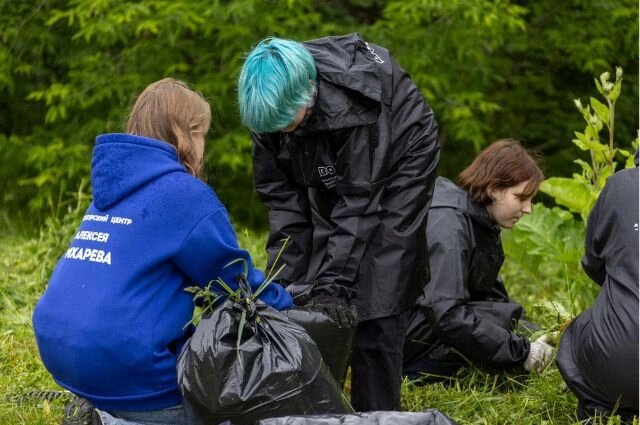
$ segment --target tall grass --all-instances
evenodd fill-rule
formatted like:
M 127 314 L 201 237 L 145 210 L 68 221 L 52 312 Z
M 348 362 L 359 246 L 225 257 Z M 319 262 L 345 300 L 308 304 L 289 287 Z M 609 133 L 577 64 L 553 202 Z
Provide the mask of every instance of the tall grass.
M 21 235 L 18 231 L 6 230 L 0 234 L 0 369 L 0 424 L 60 424 L 65 398 L 46 401 L 34 396 L 33 391 L 62 390 L 53 381 L 40 362 L 31 325 L 31 316 L 35 303 L 45 289 L 46 282 L 59 256 L 63 254 L 80 220 L 80 209 L 72 209 L 62 218 L 50 220 L 37 237 Z M 448 385 L 440 383 L 420 386 L 406 380 L 402 387 L 402 402 L 404 410 L 415 411 L 436 408 L 464 425 L 477 424 L 512 424 L 535 425 L 546 424 L 571 425 L 579 423 L 575 415 L 576 401 L 563 382 L 553 363 L 542 375 L 516 375 L 503 372 L 489 373 L 470 367 L 464 369 L 455 383 Z M 566 297 L 565 288 L 551 288 L 532 285 L 508 260 L 504 268 L 505 284 L 514 298 L 523 302 L 533 320 L 543 324 L 545 328 L 552 329 L 566 319 L 543 302 Z M 266 260 L 264 249 L 266 234 L 257 234 L 247 231 L 238 231 L 240 245 L 251 251 L 255 266 L 264 269 Z M 596 420 L 595 424 L 618 424 L 617 417 L 604 422 Z
M 0 424 L 59 424 L 62 416 L 63 400 L 49 402 L 32 396 L 34 391 L 61 390 L 53 381 L 43 367 L 38 356 L 31 323 L 31 316 L 35 302 L 45 287 L 46 276 L 52 264 L 46 257 L 39 255 L 46 244 L 50 250 L 49 241 L 38 239 L 27 239 L 16 237 L 3 237 L 0 243 L 0 302 L 2 306 L 0 313 Z

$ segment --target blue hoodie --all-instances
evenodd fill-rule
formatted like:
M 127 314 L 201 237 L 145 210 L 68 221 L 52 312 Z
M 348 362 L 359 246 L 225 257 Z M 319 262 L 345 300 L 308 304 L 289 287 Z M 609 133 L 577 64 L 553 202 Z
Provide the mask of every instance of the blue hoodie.
M 33 323 L 41 358 L 56 382 L 103 410 L 157 410 L 181 403 L 176 373 L 177 355 L 190 334 L 187 323 L 191 320 L 194 308 L 192 297 L 184 288 L 195 284 L 202 287 L 219 277 L 233 288 L 237 288 L 236 276 L 242 272 L 242 262 L 224 268 L 231 261 L 243 257 L 249 264 L 248 280 L 254 290 L 265 280 L 263 273 L 253 268 L 249 254 L 239 247 L 226 210 L 210 187 L 188 173 L 178 160 L 176 149 L 167 143 L 147 138 L 123 134 L 106 134 L 98 137 L 93 153 L 92 170 L 93 199 L 73 240 L 53 272 L 46 291 L 35 307 Z M 271 284 L 260 295 L 261 300 L 279 309 L 291 307 L 292 299 L 278 284 Z

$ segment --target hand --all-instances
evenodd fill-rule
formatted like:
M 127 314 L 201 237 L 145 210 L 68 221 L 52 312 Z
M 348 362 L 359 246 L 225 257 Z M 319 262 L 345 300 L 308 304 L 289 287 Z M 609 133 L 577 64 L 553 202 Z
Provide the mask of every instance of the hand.
M 542 373 L 552 359 L 555 350 L 547 342 L 548 337 L 544 335 L 531 343 L 529 354 L 523 365 L 524 369 L 530 372 Z
M 358 320 L 357 312 L 354 306 L 348 304 L 344 298 L 323 295 L 319 295 L 312 298 L 306 306 L 313 311 L 323 312 L 341 328 L 352 328 L 357 326 Z

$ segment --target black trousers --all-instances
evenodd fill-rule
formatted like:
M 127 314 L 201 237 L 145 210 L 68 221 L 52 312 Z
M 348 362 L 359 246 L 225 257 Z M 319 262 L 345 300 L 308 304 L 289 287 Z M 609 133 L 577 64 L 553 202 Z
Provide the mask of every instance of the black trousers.
M 386 410 L 400 410 L 400 393 L 402 377 L 402 357 L 409 312 L 403 314 L 360 322 L 357 328 L 354 340 L 351 365 L 351 403 L 356 412 Z
M 403 368 L 403 375 L 412 380 L 414 380 L 416 385 L 420 385 L 445 381 L 453 378 L 464 363 L 462 361 L 441 361 L 432 359 L 426 355 L 410 363 L 404 363 Z

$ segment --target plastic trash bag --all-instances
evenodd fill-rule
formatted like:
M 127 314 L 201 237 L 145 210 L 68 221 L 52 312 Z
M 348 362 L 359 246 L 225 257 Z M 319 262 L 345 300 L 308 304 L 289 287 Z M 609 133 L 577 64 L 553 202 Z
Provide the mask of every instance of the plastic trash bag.
M 314 414 L 349 413 L 353 411 L 323 360 L 317 346 L 302 327 L 294 323 L 281 313 L 261 302 L 247 301 L 251 294 L 245 289 L 241 303 L 229 298 L 199 322 L 193 335 L 183 348 L 178 359 L 178 378 L 188 423 L 213 425 L 228 421 L 235 425 L 253 424 L 260 419 L 280 416 Z M 239 339 L 239 328 L 242 332 Z
M 351 357 L 351 350 L 356 327 L 342 328 L 328 316 L 318 311 L 313 311 L 308 307 L 296 306 L 283 312 L 289 319 L 302 326 L 319 348 L 322 358 L 341 388 L 344 386 Z
M 457 423 L 440 412 L 435 409 L 429 409 L 423 412 L 406 412 L 380 411 L 342 415 L 323 415 L 301 416 L 294 416 L 275 418 L 261 420 L 255 425 L 401 425 L 457 425 Z

